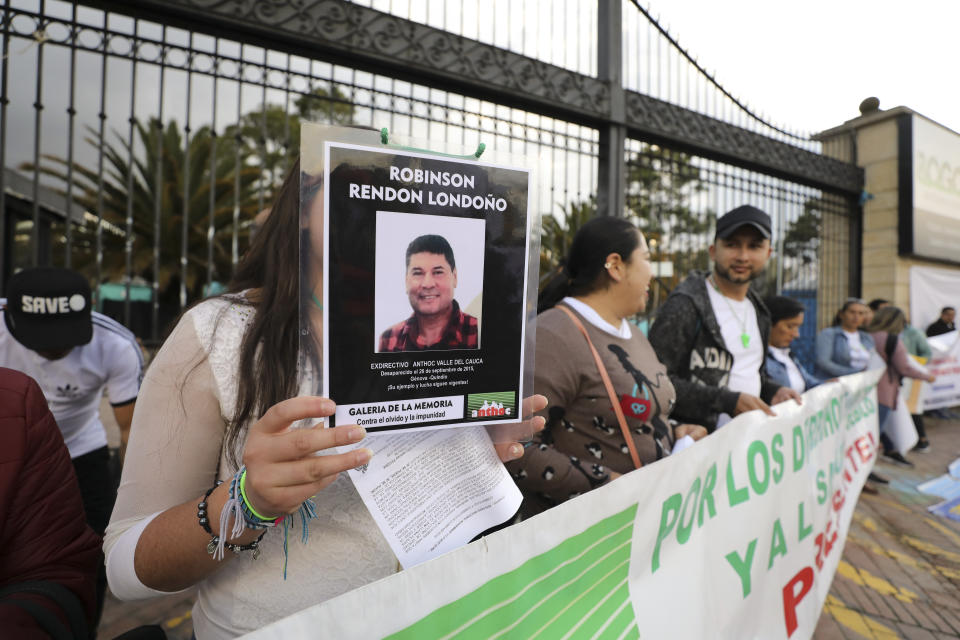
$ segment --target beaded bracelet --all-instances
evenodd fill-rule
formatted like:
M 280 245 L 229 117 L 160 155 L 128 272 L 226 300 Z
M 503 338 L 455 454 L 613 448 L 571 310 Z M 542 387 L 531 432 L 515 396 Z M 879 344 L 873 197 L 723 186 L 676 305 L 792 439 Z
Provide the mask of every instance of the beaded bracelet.
M 207 501 L 212 493 L 222 482 L 218 480 L 205 494 L 201 502 L 197 505 L 198 509 L 197 513 L 200 526 L 210 535 L 212 536 L 206 547 L 207 553 L 220 561 L 223 557 L 223 547 L 237 554 L 243 551 L 253 551 L 253 559 L 257 559 L 260 554 L 259 544 L 265 534 L 265 530 L 257 539 L 246 545 L 239 545 L 220 540 L 220 536 L 214 534 L 210 526 L 207 510 Z

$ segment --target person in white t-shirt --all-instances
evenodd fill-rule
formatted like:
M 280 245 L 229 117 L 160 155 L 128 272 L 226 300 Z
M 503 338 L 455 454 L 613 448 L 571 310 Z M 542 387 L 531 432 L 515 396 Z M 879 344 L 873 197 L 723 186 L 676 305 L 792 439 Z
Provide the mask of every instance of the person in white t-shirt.
M 4 318 L 0 326 L 0 365 L 23 372 L 38 382 L 62 434 L 79 481 L 87 522 L 98 535 L 104 535 L 116 498 L 115 484 L 110 472 L 107 438 L 99 413 L 101 398 L 106 390 L 120 429 L 122 446 L 126 444 L 143 370 L 142 353 L 133 334 L 115 321 L 91 310 L 90 286 L 83 276 L 70 270 L 54 268 L 33 268 L 16 273 L 7 283 L 7 300 L 0 300 Z M 97 618 L 101 610 L 106 583 L 102 570 L 98 580 Z
M 789 399 L 800 401 L 800 396 L 792 389 L 773 382 L 764 371 L 764 360 L 770 329 L 769 313 L 762 301 L 750 288 L 750 283 L 762 274 L 771 254 L 771 224 L 769 215 L 756 207 L 744 205 L 730 211 L 717 220 L 715 243 L 709 249 L 714 265 L 712 272 L 694 272 L 673 291 L 659 311 L 650 332 L 650 339 L 660 359 L 667 367 L 672 382 L 677 391 L 678 405 L 674 413 L 680 421 L 704 425 L 711 431 L 723 425 L 734 415 L 758 409 L 774 416 L 770 406 Z

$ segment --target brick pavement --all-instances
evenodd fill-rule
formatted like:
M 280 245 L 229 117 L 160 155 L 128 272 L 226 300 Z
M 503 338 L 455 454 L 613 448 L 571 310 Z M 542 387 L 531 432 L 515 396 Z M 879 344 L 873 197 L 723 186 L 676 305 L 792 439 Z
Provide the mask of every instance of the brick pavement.
M 192 635 L 191 610 L 196 596 L 194 588 L 185 592 L 155 599 L 133 602 L 121 602 L 108 593 L 98 632 L 98 639 L 103 640 L 110 640 L 123 633 L 142 625 L 160 625 L 164 630 L 169 640 L 190 640 Z
M 947 465 L 960 456 L 960 423 L 927 419 L 928 433 L 934 448 L 928 453 L 907 456 L 917 464 L 912 470 L 879 461 L 875 470 L 891 480 L 889 485 L 878 485 L 879 495 L 861 495 L 839 568 L 814 636 L 817 640 L 894 639 L 931 639 L 960 638 L 960 524 L 926 512 L 926 507 L 939 502 L 938 498 L 919 493 L 915 486 L 946 472 Z M 149 601 L 122 603 L 108 595 L 99 633 L 101 639 L 110 639 L 138 625 L 160 624 L 171 640 L 189 640 L 192 632 L 190 612 L 196 594 L 192 591 Z
M 932 449 L 929 453 L 907 455 L 916 467 L 907 468 L 878 461 L 875 471 L 891 480 L 889 485 L 878 485 L 878 495 L 861 495 L 851 527 L 840 565 L 814 636 L 818 640 L 852 640 L 861 638 L 935 640 L 960 637 L 960 523 L 932 515 L 925 509 L 941 500 L 917 491 L 917 485 L 947 472 L 947 465 L 960 456 L 960 423 L 925 418 Z

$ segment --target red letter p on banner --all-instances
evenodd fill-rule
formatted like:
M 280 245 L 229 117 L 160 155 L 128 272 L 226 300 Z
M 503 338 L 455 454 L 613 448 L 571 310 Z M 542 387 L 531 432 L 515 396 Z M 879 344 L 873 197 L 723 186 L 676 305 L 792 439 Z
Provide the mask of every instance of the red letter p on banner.
M 796 608 L 799 603 L 812 588 L 814 580 L 814 573 L 812 568 L 808 566 L 797 573 L 783 589 L 782 594 L 786 629 L 788 638 L 796 631 L 798 626 L 796 614 Z M 800 586 L 798 593 L 797 587 L 798 582 Z

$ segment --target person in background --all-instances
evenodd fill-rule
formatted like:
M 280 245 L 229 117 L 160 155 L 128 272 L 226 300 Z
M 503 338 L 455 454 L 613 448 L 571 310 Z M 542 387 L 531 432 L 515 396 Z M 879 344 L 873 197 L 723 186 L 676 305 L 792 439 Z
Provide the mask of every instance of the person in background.
M 907 466 L 914 466 L 904 456 L 893 448 L 893 444 L 886 432 L 889 427 L 888 423 L 899 399 L 899 390 L 902 377 L 909 377 L 933 383 L 936 378 L 913 361 L 909 356 L 900 335 L 906 325 L 905 313 L 896 306 L 887 306 L 878 309 L 868 329 L 877 347 L 877 352 L 887 365 L 886 370 L 878 382 L 877 395 L 879 410 L 880 437 L 883 448 L 883 456 L 889 460 Z
M 708 248 L 714 268 L 709 272 L 693 272 L 673 290 L 659 311 L 649 334 L 651 343 L 660 359 L 666 366 L 681 401 L 675 413 L 678 420 L 702 425 L 711 431 L 722 426 L 734 416 L 752 410 L 760 410 L 775 416 L 770 406 L 791 398 L 799 402 L 800 395 L 790 387 L 777 385 L 765 373 L 764 362 L 770 329 L 769 313 L 759 296 L 750 290 L 751 282 L 761 276 L 771 255 L 771 222 L 768 214 L 753 206 L 743 205 L 728 212 L 717 220 L 714 244 Z
M 866 312 L 860 328 L 865 329 L 871 322 L 876 311 L 877 310 L 882 307 L 891 304 L 887 299 L 875 298 L 868 303 Z
M 928 342 L 926 333 L 908 322 L 899 337 L 910 355 L 924 363 L 928 362 L 932 356 L 932 350 Z M 930 443 L 926 434 L 922 410 L 922 406 L 918 406 L 919 413 L 910 413 L 918 435 L 918 441 L 912 451 L 923 453 L 930 451 Z
M 954 322 L 955 318 L 955 311 L 954 307 L 948 306 L 942 308 L 940 316 L 937 321 L 928 326 L 925 333 L 929 337 L 940 335 L 957 330 Z
M 816 349 L 815 375 L 822 378 L 836 377 L 857 373 L 866 369 L 874 346 L 872 337 L 865 330 L 867 317 L 872 318 L 872 309 L 859 298 L 848 298 L 835 317 L 834 326 L 825 329 L 817 336 Z M 890 480 L 872 471 L 867 478 L 873 482 L 887 484 Z M 876 488 L 868 482 L 864 489 L 870 493 L 877 493 Z
M 589 345 L 571 315 L 582 325 L 601 358 L 623 410 L 632 442 L 642 464 L 649 464 L 669 454 L 676 440 L 687 435 L 696 440 L 707 434 L 703 426 L 671 423 L 669 416 L 676 399 L 673 385 L 648 340 L 627 320 L 645 309 L 652 272 L 645 238 L 628 220 L 611 217 L 595 217 L 583 225 L 574 238 L 565 265 L 549 279 L 539 299 L 534 391 L 551 399 L 544 431 L 527 447 L 523 457 L 506 465 L 524 494 L 522 513 L 526 518 L 610 481 L 634 468 L 628 444 Z
M 799 337 L 799 330 L 804 320 L 805 306 L 800 302 L 786 296 L 771 296 L 764 301 L 771 314 L 771 330 L 766 361 L 766 373 L 773 381 L 782 386 L 788 386 L 800 394 L 822 383 L 821 379 L 810 374 L 794 356 L 790 349 L 791 342 Z
M 0 625 L 2 637 L 29 640 L 54 637 L 87 640 L 95 627 L 96 577 L 101 560 L 100 539 L 85 522 L 80 491 L 68 451 L 41 389 L 33 379 L 18 371 L 0 367 L 0 450 L 3 462 L 0 466 Z
M 0 300 L 5 321 L 0 324 L 0 365 L 20 371 L 35 379 L 41 387 L 68 449 L 80 488 L 87 522 L 98 535 L 104 535 L 116 498 L 116 484 L 111 468 L 106 432 L 100 420 L 100 402 L 106 390 L 120 431 L 122 456 L 125 449 L 143 372 L 143 354 L 133 334 L 119 323 L 91 309 L 91 292 L 87 280 L 79 273 L 65 269 L 44 267 L 23 270 L 11 277 L 7 286 L 8 300 Z M 98 579 L 97 620 L 101 610 L 106 587 L 106 573 L 102 570 Z
M 848 298 L 837 314 L 834 326 L 823 329 L 818 335 L 816 341 L 816 358 L 814 375 L 822 379 L 827 379 L 857 373 L 866 369 L 870 359 L 870 354 L 874 347 L 873 339 L 861 327 L 868 308 L 861 298 Z

